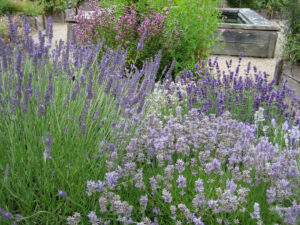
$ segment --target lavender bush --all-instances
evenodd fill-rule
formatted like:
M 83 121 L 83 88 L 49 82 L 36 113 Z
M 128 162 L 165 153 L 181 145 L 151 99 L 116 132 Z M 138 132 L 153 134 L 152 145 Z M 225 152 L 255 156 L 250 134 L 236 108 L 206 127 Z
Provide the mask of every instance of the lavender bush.
M 300 215 L 300 206 L 296 199 L 299 195 L 299 169 L 296 161 L 299 156 L 299 142 L 296 149 L 286 149 L 280 152 L 277 146 L 272 145 L 266 137 L 256 138 L 256 127 L 232 119 L 230 113 L 226 112 L 217 118 L 212 114 L 206 116 L 197 109 L 193 109 L 187 114 L 183 116 L 180 107 L 176 107 L 176 116 L 157 118 L 157 115 L 150 115 L 140 128 L 137 136 L 131 139 L 125 150 L 121 144 L 112 151 L 106 151 L 109 159 L 106 163 L 106 173 L 95 181 L 91 180 L 87 182 L 86 192 L 90 199 L 96 195 L 99 199 L 99 204 L 88 216 L 91 224 L 106 224 L 119 222 L 123 224 L 268 224 L 296 224 Z M 74 221 L 67 224 L 79 224 Z
M 130 70 L 126 69 L 126 52 L 120 48 L 112 50 L 101 43 L 84 45 L 60 42 L 51 47 L 52 34 L 51 19 L 45 33 L 40 32 L 37 44 L 31 39 L 25 16 L 24 35 L 19 35 L 14 24 L 10 24 L 11 34 L 11 44 L 4 44 L 0 38 L 0 155 L 0 220 L 1 224 L 189 224 L 299 224 L 299 168 L 300 164 L 299 145 L 300 135 L 297 98 L 293 98 L 289 106 L 287 98 L 292 96 L 285 82 L 279 88 L 267 80 L 268 75 L 249 65 L 244 77 L 240 76 L 239 67 L 232 69 L 229 61 L 227 71 L 220 71 L 217 60 L 208 62 L 207 69 L 203 60 L 193 71 L 182 71 L 182 78 L 171 79 L 173 64 L 166 73 L 164 82 L 154 83 L 160 64 L 161 52 L 138 68 L 132 64 Z M 105 52 L 100 58 L 99 52 Z
M 145 63 L 141 70 L 133 69 L 132 72 L 125 70 L 126 52 L 119 49 L 113 50 L 103 46 L 101 42 L 96 45 L 83 46 L 60 42 L 51 47 L 52 31 L 51 20 L 44 34 L 39 31 L 39 43 L 34 42 L 29 33 L 29 25 L 25 23 L 23 39 L 18 33 L 14 24 L 10 24 L 11 32 L 11 43 L 6 46 L 0 38 L 0 113 L 0 139 L 1 153 L 0 165 L 1 193 L 0 202 L 3 218 L 17 218 L 10 216 L 5 216 L 4 210 L 14 210 L 22 215 L 22 223 L 27 224 L 37 223 L 44 224 L 46 216 L 51 224 L 63 224 L 64 216 L 77 209 L 88 208 L 90 203 L 84 204 L 79 200 L 84 197 L 85 180 L 103 174 L 103 164 L 106 160 L 99 153 L 99 142 L 106 140 L 113 143 L 118 141 L 117 132 L 129 132 L 127 121 L 142 118 L 144 107 L 147 103 L 146 96 L 152 91 L 161 56 L 159 52 L 155 58 Z M 76 200 L 79 204 L 63 203 L 58 190 L 63 190 L 68 193 L 69 199 Z M 98 52 L 102 47 L 105 53 L 98 62 Z
M 182 71 L 181 78 L 176 77 L 175 82 L 167 78 L 163 84 L 157 84 L 154 92 L 151 96 L 152 100 L 155 104 L 152 104 L 152 108 L 167 115 L 171 113 L 175 114 L 175 108 L 181 105 L 185 113 L 194 108 L 196 108 L 206 114 L 214 113 L 218 116 L 227 111 L 231 112 L 233 118 L 251 124 L 259 122 L 258 131 L 258 135 L 269 136 L 273 143 L 277 143 L 282 147 L 285 142 L 283 136 L 278 134 L 279 130 L 284 124 L 288 127 L 283 130 L 293 129 L 300 130 L 300 119 L 299 115 L 300 105 L 299 97 L 294 96 L 292 90 L 287 86 L 287 82 L 283 80 L 278 87 L 275 84 L 275 80 L 271 80 L 268 74 L 259 70 L 249 62 L 247 70 L 240 73 L 241 54 L 237 68 L 231 68 L 231 61 L 227 62 L 227 69 L 223 71 L 220 70 L 217 58 L 208 61 L 208 66 L 205 68 L 205 62 L 201 61 L 200 65 L 196 64 L 194 71 Z M 254 118 L 258 112 L 264 117 L 263 121 Z

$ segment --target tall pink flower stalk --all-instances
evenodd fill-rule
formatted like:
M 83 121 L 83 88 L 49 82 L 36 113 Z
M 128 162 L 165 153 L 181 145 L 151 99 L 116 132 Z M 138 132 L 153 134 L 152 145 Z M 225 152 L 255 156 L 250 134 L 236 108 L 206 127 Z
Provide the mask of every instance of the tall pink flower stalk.
M 162 34 L 165 27 L 165 22 L 168 13 L 168 9 L 166 9 L 161 13 L 155 12 L 152 8 L 147 15 L 145 14 L 139 15 L 135 3 L 131 7 L 123 6 L 123 14 L 117 18 L 115 12 L 115 8 L 105 8 L 101 3 L 99 4 L 97 0 L 91 0 L 88 6 L 94 10 L 88 12 L 80 8 L 78 14 L 74 18 L 77 23 L 73 25 L 76 36 L 81 43 L 85 43 L 88 41 L 94 41 L 103 36 L 110 44 L 117 45 L 123 45 L 123 47 L 127 47 L 131 44 L 137 44 L 138 40 L 142 37 L 144 33 L 147 34 L 144 38 L 145 40 L 150 37 L 153 37 L 158 34 Z
M 100 36 L 104 36 L 106 32 L 110 29 L 111 25 L 115 23 L 116 19 L 114 13 L 114 9 L 106 8 L 99 4 L 97 0 L 89 0 L 89 7 L 94 11 L 84 11 L 82 7 L 80 7 L 78 13 L 73 19 L 77 22 L 73 26 L 77 38 L 81 43 L 85 43 L 88 41 L 92 41 L 96 40 Z

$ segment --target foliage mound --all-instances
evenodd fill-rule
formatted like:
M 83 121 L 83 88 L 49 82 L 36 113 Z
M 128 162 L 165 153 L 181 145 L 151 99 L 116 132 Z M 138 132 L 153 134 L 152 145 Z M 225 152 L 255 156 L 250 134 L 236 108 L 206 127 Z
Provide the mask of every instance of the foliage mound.
M 143 61 L 150 57 L 158 51 L 162 49 L 161 71 L 175 59 L 176 61 L 174 65 L 175 72 L 179 72 L 184 68 L 190 68 L 198 61 L 202 59 L 207 59 L 211 51 L 214 47 L 219 36 L 218 30 L 219 17 L 221 12 L 217 9 L 218 1 L 203 0 L 199 1 L 194 0 L 188 1 L 184 0 L 174 1 L 160 1 L 160 4 L 152 1 L 143 0 L 131 5 L 121 4 L 118 0 L 115 5 L 111 1 L 109 4 L 104 1 L 99 2 L 94 0 L 89 1 L 92 11 L 87 14 L 83 9 L 79 9 L 78 15 L 74 18 L 77 23 L 74 26 L 76 37 L 81 43 L 94 42 L 100 37 L 104 38 L 106 44 L 111 47 L 116 47 L 119 45 L 128 50 L 128 55 L 127 64 L 135 63 L 139 68 Z

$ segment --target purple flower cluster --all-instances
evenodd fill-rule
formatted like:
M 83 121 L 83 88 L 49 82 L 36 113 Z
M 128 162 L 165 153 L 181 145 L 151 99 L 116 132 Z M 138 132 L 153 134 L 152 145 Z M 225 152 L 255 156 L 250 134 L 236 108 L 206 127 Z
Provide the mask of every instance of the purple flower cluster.
M 50 51 L 50 45 L 45 46 L 45 38 L 52 38 L 51 19 L 48 24 L 51 28 L 47 28 L 47 34 L 40 33 L 40 39 L 38 43 L 34 43 L 31 37 L 26 34 L 27 38 L 23 44 L 18 44 L 16 50 L 9 44 L 6 45 L 0 40 L 1 80 L 1 109 L 3 120 L 7 114 L 16 114 L 19 107 L 22 112 L 26 113 L 30 104 L 37 101 L 39 104 L 38 110 L 32 113 L 38 112 L 40 116 L 45 115 L 50 107 L 58 101 L 55 96 L 59 95 L 61 86 L 67 85 L 69 89 L 64 101 L 66 109 L 74 101 L 85 96 L 85 102 L 83 111 L 80 115 L 80 123 L 84 125 L 88 110 L 99 94 L 100 87 L 105 87 L 104 90 L 116 104 L 116 109 L 121 108 L 123 117 L 134 114 L 133 106 L 137 106 L 137 111 L 140 112 L 146 103 L 146 96 L 153 90 L 161 56 L 159 52 L 153 59 L 148 61 L 141 70 L 137 70 L 133 73 L 125 70 L 126 60 L 126 52 L 119 49 L 116 52 L 108 48 L 100 62 L 97 62 L 98 52 L 102 45 L 102 41 L 96 45 L 83 46 L 59 43 Z M 23 69 L 29 65 L 33 67 L 33 71 L 29 73 L 24 74 Z M 53 65 L 40 73 L 42 67 L 47 66 L 47 62 Z M 48 157 L 50 140 L 46 152 Z M 142 83 L 139 81 L 143 77 Z M 25 51 L 21 50 L 24 46 Z
M 240 63 L 234 70 L 231 66 L 231 62 L 227 62 L 227 70 L 221 71 L 219 68 L 218 59 L 208 61 L 208 68 L 203 61 L 201 66 L 195 65 L 195 72 L 189 71 L 185 71 L 181 72 L 182 78 L 176 77 L 174 83 L 165 79 L 164 95 L 173 101 L 169 101 L 170 107 L 175 101 L 181 104 L 186 104 L 189 109 L 197 107 L 202 113 L 213 113 L 217 115 L 221 115 L 226 111 L 230 111 L 234 118 L 251 123 L 255 123 L 255 120 L 263 118 L 267 124 L 273 119 L 277 122 L 277 125 L 282 124 L 286 121 L 290 124 L 300 127 L 300 119 L 297 115 L 300 109 L 300 99 L 292 94 L 292 90 L 287 86 L 287 82 L 283 80 L 278 88 L 275 84 L 275 80 L 270 80 L 269 75 L 258 70 L 255 66 L 251 67 L 250 61 L 246 72 L 245 70 L 245 75 L 239 74 Z M 261 118 L 256 118 L 254 113 L 260 109 L 265 110 L 259 114 Z M 157 92 L 162 91 L 158 87 Z M 239 63 L 243 59 L 240 57 Z
M 261 188 L 260 192 L 265 193 L 269 203 L 269 212 L 274 211 L 278 212 L 278 218 L 281 217 L 287 224 L 291 224 L 300 214 L 296 212 L 299 206 L 299 202 L 295 201 L 291 204 L 286 205 L 288 199 L 295 199 L 297 195 L 298 179 L 300 174 L 297 162 L 300 153 L 299 148 L 281 151 L 264 137 L 256 139 L 256 126 L 233 120 L 229 112 L 225 112 L 218 117 L 212 114 L 207 116 L 197 109 L 192 109 L 183 117 L 178 107 L 176 117 L 169 116 L 158 118 L 154 115 L 149 116 L 147 120 L 143 122 L 136 137 L 132 138 L 124 154 L 122 144 L 116 148 L 121 150 L 118 156 L 122 156 L 122 163 L 113 170 L 106 172 L 105 177 L 110 176 L 113 172 L 119 176 L 114 185 L 108 184 L 106 179 L 105 184 L 100 192 L 102 197 L 111 203 L 106 206 L 116 204 L 109 193 L 118 193 L 118 201 L 122 205 L 121 197 L 128 199 L 120 191 L 121 187 L 139 189 L 138 183 L 151 184 L 146 189 L 152 196 L 144 195 L 139 196 L 139 209 L 142 214 L 146 214 L 142 221 L 149 218 L 155 225 L 155 218 L 160 215 L 162 209 L 164 215 L 171 214 L 171 219 L 184 224 L 189 223 L 202 224 L 206 222 L 215 224 L 220 220 L 223 213 L 233 214 L 237 222 L 246 223 L 244 214 L 246 214 L 259 224 L 268 219 L 268 215 L 261 215 L 259 202 L 253 203 L 249 195 L 254 193 L 257 188 Z M 156 165 L 164 170 L 157 170 L 155 174 L 143 176 L 146 170 Z M 193 197 L 191 206 L 188 199 L 183 196 L 187 192 L 192 193 Z M 132 214 L 128 214 L 125 221 L 130 222 Z M 170 207 L 166 207 L 156 204 L 161 201 Z M 210 213 L 214 215 L 215 220 L 211 220 Z M 124 217 L 123 212 L 117 217 Z M 109 161 L 106 166 L 111 168 Z M 105 213 L 100 215 L 105 217 Z
M 81 43 L 87 43 L 87 41 L 93 41 L 98 39 L 102 32 L 106 32 L 111 29 L 111 25 L 115 23 L 116 19 L 115 16 L 114 11 L 106 8 L 103 5 L 99 4 L 97 0 L 89 0 L 89 7 L 94 10 L 86 12 L 83 8 L 79 8 L 78 13 L 73 19 L 77 22 L 73 26 L 76 37 Z
M 116 46 L 121 43 L 124 47 L 128 47 L 132 43 L 136 44 L 136 40 L 141 39 L 146 32 L 148 34 L 142 39 L 147 39 L 148 37 L 152 37 L 158 34 L 162 34 L 164 27 L 164 23 L 167 16 L 168 10 L 166 10 L 162 13 L 158 13 L 151 9 L 147 15 L 145 14 L 139 15 L 135 4 L 133 4 L 129 7 L 124 5 L 122 14 L 118 17 L 116 13 L 117 9 L 113 8 L 109 9 L 104 7 L 101 3 L 99 5 L 98 1 L 92 0 L 88 3 L 93 10 L 88 13 L 81 8 L 79 10 L 78 15 L 74 17 L 77 24 L 73 25 L 77 39 L 82 43 L 87 43 L 87 41 L 95 41 L 101 36 L 107 37 L 107 43 L 116 43 Z M 113 36 L 115 40 L 111 40 L 112 36 Z

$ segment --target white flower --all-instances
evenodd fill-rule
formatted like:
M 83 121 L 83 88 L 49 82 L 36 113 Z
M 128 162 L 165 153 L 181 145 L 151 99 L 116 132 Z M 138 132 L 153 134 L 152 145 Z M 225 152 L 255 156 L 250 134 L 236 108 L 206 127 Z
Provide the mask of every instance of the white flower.
M 254 117 L 255 123 L 262 122 L 265 120 L 264 115 L 264 108 L 260 107 L 258 111 L 255 112 Z

